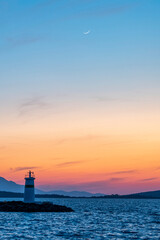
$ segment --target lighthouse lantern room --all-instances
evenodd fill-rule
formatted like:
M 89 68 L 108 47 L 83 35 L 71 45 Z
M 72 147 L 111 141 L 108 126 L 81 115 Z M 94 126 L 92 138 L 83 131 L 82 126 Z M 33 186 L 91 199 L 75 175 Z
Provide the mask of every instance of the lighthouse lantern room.
M 25 185 L 24 198 L 24 202 L 29 203 L 33 203 L 35 201 L 35 197 L 34 184 L 35 177 L 34 172 L 30 171 L 29 171 L 25 177 Z

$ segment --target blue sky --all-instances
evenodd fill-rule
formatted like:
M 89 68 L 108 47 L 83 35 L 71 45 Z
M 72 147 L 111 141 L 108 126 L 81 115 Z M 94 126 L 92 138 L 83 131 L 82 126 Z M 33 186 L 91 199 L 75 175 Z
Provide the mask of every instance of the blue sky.
M 159 16 L 160 4 L 159 0 L 131 1 L 122 0 L 117 1 L 97 0 L 59 0 L 33 1 L 9 0 L 7 1 L 0 1 L 1 29 L 0 51 L 1 79 L 1 87 L 7 90 L 10 97 L 16 93 L 20 96 L 30 94 L 50 94 L 51 89 L 56 93 L 65 93 L 73 95 L 80 92 L 87 95 L 104 94 L 104 87 L 109 89 L 110 93 L 116 94 L 121 92 L 140 89 L 143 91 L 144 87 L 153 90 L 159 86 L 159 59 L 160 48 L 159 44 L 160 40 L 160 18 Z M 84 36 L 84 33 L 90 30 L 90 34 Z

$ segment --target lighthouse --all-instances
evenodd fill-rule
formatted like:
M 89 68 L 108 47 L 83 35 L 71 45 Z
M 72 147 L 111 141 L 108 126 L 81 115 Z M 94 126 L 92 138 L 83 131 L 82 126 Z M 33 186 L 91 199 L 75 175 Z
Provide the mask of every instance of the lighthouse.
M 30 171 L 29 171 L 25 177 L 25 185 L 24 198 L 24 202 L 29 203 L 33 203 L 35 200 L 34 183 L 35 177 L 34 172 Z

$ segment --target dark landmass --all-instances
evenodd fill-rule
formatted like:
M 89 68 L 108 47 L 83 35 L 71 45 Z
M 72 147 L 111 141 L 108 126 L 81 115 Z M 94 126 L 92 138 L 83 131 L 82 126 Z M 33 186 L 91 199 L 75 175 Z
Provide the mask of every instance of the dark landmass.
M 156 190 L 158 191 L 154 191 L 144 192 L 139 193 L 124 195 L 120 195 L 116 194 L 112 195 L 107 195 L 100 198 L 115 198 L 130 199 L 160 199 L 160 190 Z M 94 196 L 93 198 L 95 198 Z
M 156 190 L 158 191 L 154 191 L 144 192 L 138 193 L 127 195 L 132 198 L 132 197 L 139 198 L 153 198 L 157 199 L 155 198 L 160 199 L 160 190 Z
M 16 192 L 18 193 L 14 192 L 0 191 L 0 198 L 23 198 L 24 196 L 24 194 L 22 193 Z
M 21 201 L 3 201 L 5 202 L 0 202 L 0 212 L 73 212 L 73 209 L 72 209 L 68 207 L 59 205 L 55 205 L 49 202 L 35 203 L 25 203 Z
M 105 194 L 99 193 L 94 193 L 96 194 L 84 191 L 69 191 L 57 190 L 53 190 L 55 191 L 43 192 L 43 194 L 50 194 L 59 195 L 74 197 L 88 197 L 97 196 L 95 197 L 105 196 Z M 42 193 L 37 192 L 37 194 L 42 194 Z
M 116 194 L 112 195 L 96 196 L 86 197 L 74 197 L 55 194 L 35 194 L 35 197 L 38 198 L 114 198 L 131 199 L 160 199 L 160 190 L 156 191 L 154 191 L 138 193 L 126 195 L 120 195 Z M 24 196 L 24 194 L 22 193 L 9 192 L 5 191 L 0 191 L 0 198 L 23 198 Z
M 24 198 L 24 194 L 22 193 L 14 192 L 0 191 L 0 198 Z M 68 196 L 58 195 L 56 194 L 35 194 L 35 197 L 38 198 L 71 198 Z

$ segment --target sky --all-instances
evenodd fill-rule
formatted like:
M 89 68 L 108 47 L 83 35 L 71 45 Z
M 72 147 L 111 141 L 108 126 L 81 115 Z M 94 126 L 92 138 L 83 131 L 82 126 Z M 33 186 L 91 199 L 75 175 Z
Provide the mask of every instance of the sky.
M 36 173 L 36 187 L 45 190 L 87 191 L 95 193 L 99 192 L 109 194 L 122 194 L 159 189 L 160 175 L 160 68 L 160 0 L 26 0 L 0 0 L 0 160 L 1 164 L 0 176 L 24 185 L 24 175 L 30 168 Z

